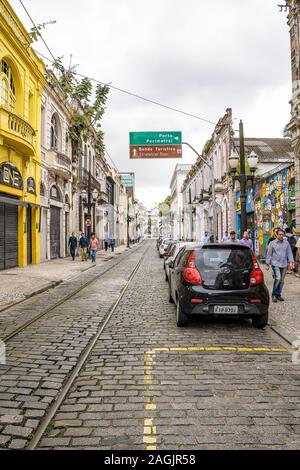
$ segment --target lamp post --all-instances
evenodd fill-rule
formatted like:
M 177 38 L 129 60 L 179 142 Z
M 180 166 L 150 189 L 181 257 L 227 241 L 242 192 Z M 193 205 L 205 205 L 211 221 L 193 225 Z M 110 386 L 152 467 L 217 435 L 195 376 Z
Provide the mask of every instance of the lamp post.
M 246 174 L 245 146 L 244 133 L 244 127 L 241 119 L 239 126 L 240 153 L 239 158 L 234 152 L 229 159 L 229 163 L 231 170 L 232 175 L 234 182 L 239 180 L 240 186 L 241 216 L 241 234 L 243 235 L 247 228 L 247 211 L 246 207 L 247 201 L 247 184 L 249 180 L 253 183 L 255 171 L 257 170 L 258 158 L 254 151 L 252 151 L 248 158 L 248 162 L 250 167 L 251 175 Z M 237 177 L 237 167 L 240 162 L 240 173 Z
M 89 172 L 88 180 L 88 184 L 87 191 L 83 190 L 81 195 L 82 195 L 83 200 L 87 198 L 87 202 L 83 203 L 87 209 L 88 213 L 86 216 L 85 221 L 85 224 L 88 220 L 89 222 L 87 226 L 87 236 L 89 240 L 91 238 L 92 228 L 92 210 L 95 205 L 99 195 L 97 190 L 95 188 L 92 192 L 91 181 L 91 173 Z
M 212 194 L 213 214 L 213 227 L 212 234 L 214 238 L 214 242 L 216 242 L 217 237 L 216 228 L 216 202 L 215 183 L 215 179 L 214 162 L 210 163 L 206 160 L 203 157 L 203 156 L 198 153 L 189 143 L 184 142 L 181 144 L 189 146 L 188 147 L 203 161 L 203 163 L 207 165 L 211 172 L 212 176 Z

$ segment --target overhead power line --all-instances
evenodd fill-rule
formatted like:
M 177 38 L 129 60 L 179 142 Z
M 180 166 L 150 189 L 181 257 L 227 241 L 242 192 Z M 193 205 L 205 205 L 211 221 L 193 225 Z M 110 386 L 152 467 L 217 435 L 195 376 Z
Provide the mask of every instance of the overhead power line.
M 84 78 L 88 78 L 92 81 L 103 86 L 107 86 L 112 89 L 144 101 L 174 112 L 182 114 L 212 125 L 216 126 L 217 123 L 191 113 L 186 112 L 182 110 L 169 106 L 154 100 L 150 99 L 129 91 L 112 85 L 93 78 L 92 77 L 88 77 L 80 73 L 74 72 L 78 77 Z M 39 36 L 50 54 L 52 58 L 52 60 L 48 58 L 39 52 L 35 50 L 35 52 L 45 59 L 51 63 L 56 60 L 54 55 L 44 39 L 40 31 Z M 32 17 L 27 9 L 24 4 L 22 0 L 19 1 L 23 8 L 33 25 L 36 31 L 38 29 Z

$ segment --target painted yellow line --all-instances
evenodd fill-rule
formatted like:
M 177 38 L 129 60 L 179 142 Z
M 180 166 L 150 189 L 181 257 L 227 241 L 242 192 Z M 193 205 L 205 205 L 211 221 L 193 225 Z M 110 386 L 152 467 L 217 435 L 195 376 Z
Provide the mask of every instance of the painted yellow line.
M 289 351 L 284 348 L 262 348 L 240 347 L 192 347 L 188 348 L 157 348 L 153 350 L 146 353 L 148 355 L 154 354 L 157 352 L 215 352 L 223 352 L 221 351 L 230 352 L 279 352 L 284 353 Z M 149 370 L 147 369 L 151 366 L 149 365 L 145 370 Z
M 154 402 L 153 385 L 153 381 L 154 377 L 153 372 L 154 361 L 156 353 L 165 352 L 226 352 L 247 353 L 245 352 L 253 353 L 288 353 L 288 350 L 284 348 L 268 348 L 258 347 L 254 348 L 248 347 L 224 346 L 225 347 L 212 346 L 210 347 L 186 347 L 155 348 L 144 353 L 144 383 L 146 391 L 146 397 L 144 427 L 143 443 L 148 444 L 145 449 L 150 451 L 157 450 L 157 437 L 156 439 L 157 431 L 156 427 L 154 424 L 154 417 L 148 413 L 156 411 L 157 407 Z

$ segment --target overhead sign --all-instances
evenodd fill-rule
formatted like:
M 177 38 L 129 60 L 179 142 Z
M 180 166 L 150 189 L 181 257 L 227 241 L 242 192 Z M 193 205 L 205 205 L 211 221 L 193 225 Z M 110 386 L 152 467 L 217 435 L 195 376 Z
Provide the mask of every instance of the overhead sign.
M 140 132 L 138 133 L 130 133 L 130 159 L 149 159 L 172 158 L 182 158 L 182 132 Z
M 121 173 L 120 175 L 121 183 L 124 187 L 129 188 L 134 188 L 135 186 L 135 174 L 133 173 Z

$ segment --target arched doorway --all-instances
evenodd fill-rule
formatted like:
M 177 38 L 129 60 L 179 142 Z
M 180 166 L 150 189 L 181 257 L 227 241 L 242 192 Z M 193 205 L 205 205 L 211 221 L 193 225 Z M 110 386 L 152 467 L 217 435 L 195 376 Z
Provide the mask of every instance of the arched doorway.
M 55 185 L 51 187 L 50 194 L 51 203 L 50 214 L 50 255 L 51 259 L 55 259 L 60 258 L 60 250 L 61 228 L 61 209 L 58 205 L 54 205 L 57 201 L 57 203 L 61 202 L 61 197 L 58 189 Z

